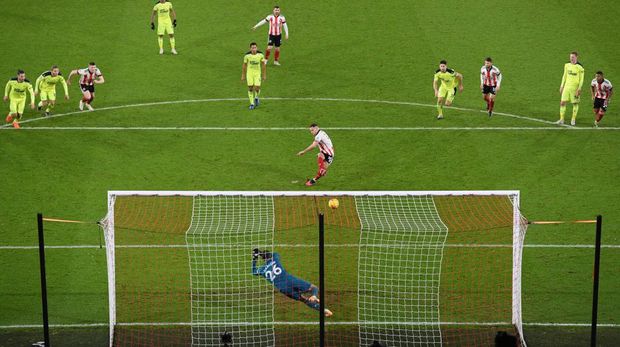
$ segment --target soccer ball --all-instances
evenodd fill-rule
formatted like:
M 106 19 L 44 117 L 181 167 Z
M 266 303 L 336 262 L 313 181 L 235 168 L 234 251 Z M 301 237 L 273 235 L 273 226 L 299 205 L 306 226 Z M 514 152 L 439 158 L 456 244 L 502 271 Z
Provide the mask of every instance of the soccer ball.
M 330 199 L 328 203 L 328 206 L 333 209 L 337 209 L 339 206 L 339 200 L 334 198 L 335 199 Z

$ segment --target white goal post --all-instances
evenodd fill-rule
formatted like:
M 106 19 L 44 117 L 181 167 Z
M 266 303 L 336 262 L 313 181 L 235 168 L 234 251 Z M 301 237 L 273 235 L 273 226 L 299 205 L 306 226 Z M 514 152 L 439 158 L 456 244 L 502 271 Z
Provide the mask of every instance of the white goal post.
M 465 335 L 470 334 L 468 326 L 512 326 L 521 343 L 525 347 L 522 327 L 521 296 L 522 253 L 527 224 L 520 211 L 520 192 L 516 190 L 476 191 L 108 191 L 107 214 L 103 221 L 107 260 L 110 346 L 141 345 L 119 342 L 116 335 L 118 327 L 130 327 L 143 336 L 149 327 L 169 327 L 170 331 L 191 329 L 191 337 L 166 337 L 169 345 L 189 341 L 191 346 L 209 345 L 215 335 L 208 327 L 214 325 L 230 326 L 244 342 L 232 345 L 274 345 L 277 337 L 274 326 L 287 324 L 274 319 L 274 293 L 271 286 L 265 285 L 251 291 L 244 286 L 241 275 L 230 280 L 234 287 L 228 287 L 225 277 L 205 279 L 202 267 L 209 266 L 204 258 L 210 258 L 205 246 L 216 232 L 220 242 L 217 247 L 227 247 L 226 255 L 213 255 L 236 271 L 243 272 L 246 262 L 239 260 L 231 245 L 241 244 L 246 248 L 253 244 L 272 249 L 278 245 L 274 243 L 274 229 L 278 212 L 273 201 L 277 199 L 310 198 L 351 198 L 360 228 L 357 291 L 357 321 L 332 323 L 351 323 L 357 326 L 356 338 L 360 345 L 369 345 L 374 341 L 399 346 L 407 339 L 421 345 L 440 346 L 450 340 L 449 334 L 465 325 Z M 500 227 L 512 229 L 511 239 L 503 247 L 512 245 L 511 268 L 502 270 L 509 272 L 510 307 L 500 310 L 512 313 L 506 320 L 481 322 L 468 312 L 447 313 L 448 321 L 444 321 L 442 309 L 448 305 L 457 305 L 455 295 L 444 294 L 442 289 L 459 291 L 439 283 L 450 278 L 450 269 L 443 267 L 448 255 L 444 250 L 470 247 L 465 236 L 459 236 L 452 247 L 448 240 L 455 226 L 467 219 L 463 224 L 489 219 L 485 213 L 505 212 L 510 207 L 511 223 Z M 189 310 L 177 319 L 164 320 L 177 314 L 164 311 L 162 321 L 149 321 L 147 313 L 137 312 L 133 319 L 119 319 L 118 307 L 134 299 L 117 301 L 118 290 L 123 287 L 124 295 L 132 291 L 131 274 L 125 273 L 120 279 L 117 275 L 119 251 L 150 249 L 176 249 L 185 254 L 189 277 L 180 279 L 190 290 L 186 299 L 173 298 L 174 303 L 185 301 L 177 306 Z M 221 296 L 228 299 L 229 291 L 260 297 L 259 302 L 240 299 L 214 304 L 252 311 L 257 320 L 248 321 L 247 315 L 216 317 L 216 312 L 208 312 L 208 305 L 196 301 L 198 297 L 205 299 L 202 291 L 222 291 Z M 388 296 L 404 290 L 404 295 L 426 298 L 399 304 L 401 312 L 389 303 Z M 140 238 L 126 231 L 123 245 L 118 243 L 117 234 L 121 228 L 136 230 L 148 236 L 148 241 L 141 243 Z M 481 226 L 475 237 L 482 237 L 497 226 Z M 154 224 L 166 232 L 171 227 L 177 230 L 173 236 L 149 229 Z M 161 206 L 153 207 L 150 198 L 167 199 Z M 471 307 L 488 304 L 483 298 L 474 298 Z M 182 199 L 183 208 L 192 213 L 172 211 Z M 153 299 L 142 292 L 133 302 Z M 137 200 L 120 208 L 117 202 L 124 199 Z M 395 247 L 419 247 L 411 251 L 394 251 Z M 393 293 L 383 293 L 384 283 L 394 283 L 387 286 Z M 376 266 L 387 262 L 387 269 L 378 271 Z M 417 285 L 424 288 L 414 292 L 406 292 Z M 149 308 L 152 304 L 139 303 L 136 307 Z M 468 235 L 468 226 L 464 226 L 460 235 Z M 198 273 L 203 281 L 214 281 L 207 283 L 197 283 Z M 162 213 L 177 214 L 172 216 L 157 216 Z M 197 285 L 202 285 L 200 294 L 195 290 Z M 420 314 L 410 314 L 410 310 L 419 310 Z M 171 281 L 166 288 L 178 285 Z M 126 226 L 128 220 L 132 221 L 131 228 Z M 164 297 L 162 304 L 171 301 Z M 116 223 L 123 218 L 123 226 Z M 305 322 L 291 322 L 302 326 Z M 474 217 L 464 216 L 471 212 Z

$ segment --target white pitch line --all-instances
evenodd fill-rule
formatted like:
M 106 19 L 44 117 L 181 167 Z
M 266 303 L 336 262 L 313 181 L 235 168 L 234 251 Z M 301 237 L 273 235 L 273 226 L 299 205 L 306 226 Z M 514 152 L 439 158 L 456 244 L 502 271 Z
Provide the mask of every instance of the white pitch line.
M 203 323 L 181 322 L 147 322 L 125 323 L 117 323 L 118 326 L 197 326 L 214 325 L 237 326 L 276 325 L 285 326 L 308 325 L 319 325 L 318 321 L 294 321 L 290 322 L 277 321 L 273 322 L 215 322 Z M 449 325 L 472 326 L 494 326 L 511 325 L 511 322 L 443 322 L 439 323 L 435 322 L 370 322 L 348 321 L 343 321 L 339 322 L 325 322 L 326 325 L 403 325 L 411 326 L 430 325 Z M 592 323 L 568 323 L 546 322 L 523 322 L 524 326 L 563 327 L 590 327 Z M 109 323 L 100 323 L 68 324 L 50 324 L 50 328 L 77 328 L 100 327 L 108 327 Z M 18 329 L 41 328 L 43 324 L 22 324 L 18 325 L 0 325 L 0 329 Z M 619 328 L 620 324 L 608 323 L 599 323 L 596 327 L 604 327 Z
M 587 249 L 593 249 L 595 245 L 575 244 L 571 245 L 567 244 L 525 244 L 524 248 L 564 248 Z M 512 248 L 512 244 L 446 244 L 445 247 L 456 248 Z M 182 244 L 172 244 L 170 245 L 116 245 L 116 248 L 135 248 L 139 249 L 158 248 L 186 248 L 189 246 Z M 99 249 L 100 245 L 52 245 L 44 247 L 47 249 Z M 191 247 L 200 248 L 219 248 L 217 247 L 228 248 L 253 247 L 257 245 L 243 245 L 237 244 L 233 245 L 227 244 L 202 244 L 200 245 L 190 245 Z M 399 248 L 416 246 L 423 247 L 442 247 L 431 244 L 406 245 L 372 244 L 374 245 L 363 245 L 363 247 L 374 247 Z M 274 248 L 317 248 L 319 244 L 275 244 Z M 6 245 L 0 246 L 0 250 L 31 250 L 38 249 L 38 246 L 13 246 Z M 324 244 L 328 248 L 359 248 L 360 244 L 350 243 L 348 244 Z M 602 245 L 601 248 L 620 249 L 620 245 Z M 105 248 L 104 244 L 101 248 Z
M 98 108 L 93 111 L 77 111 L 54 115 L 46 117 L 40 117 L 24 120 L 19 124 L 25 124 L 41 120 L 63 117 L 71 115 L 84 114 L 91 114 L 97 112 L 128 108 L 144 107 L 164 105 L 191 103 L 219 102 L 230 101 L 243 101 L 247 99 L 243 98 L 214 98 L 212 99 L 203 99 L 181 100 L 143 103 L 113 106 Z M 344 98 L 298 98 L 276 97 L 267 97 L 263 100 L 296 101 L 320 101 L 343 102 L 371 103 L 409 106 L 428 107 L 433 108 L 437 105 L 412 102 L 380 100 L 372 100 Z M 567 125 L 561 126 L 557 126 L 554 122 L 542 119 L 502 112 L 496 112 L 493 114 L 514 118 L 552 125 L 556 128 L 585 129 L 593 129 L 589 127 L 572 127 Z M 481 113 L 487 113 L 483 110 L 457 107 L 446 107 L 452 109 L 463 111 Z M 615 130 L 620 130 L 620 127 L 607 127 L 598 129 Z M 10 124 L 0 126 L 0 129 L 13 129 Z M 46 127 L 46 129 L 41 128 L 41 130 L 60 129 L 53 127 Z M 111 126 L 109 130 L 122 130 Z M 181 129 L 164 128 L 167 130 L 179 130 Z M 138 127 L 133 130 L 141 130 Z M 437 128 L 441 130 L 446 128 Z

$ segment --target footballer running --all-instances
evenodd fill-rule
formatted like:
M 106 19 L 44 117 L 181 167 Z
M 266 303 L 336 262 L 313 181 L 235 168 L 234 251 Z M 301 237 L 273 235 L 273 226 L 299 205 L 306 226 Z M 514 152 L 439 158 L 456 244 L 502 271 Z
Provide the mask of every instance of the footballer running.
M 75 75 L 79 75 L 79 81 L 80 87 L 83 97 L 79 103 L 79 110 L 84 110 L 85 105 L 89 111 L 93 111 L 92 102 L 95 97 L 95 84 L 103 84 L 105 81 L 101 72 L 94 62 L 90 62 L 87 68 L 72 70 L 67 79 L 67 84 L 71 85 L 71 78 Z
M 12 122 L 13 128 L 20 128 L 19 121 L 22 117 L 24 111 L 27 95 L 27 91 L 30 96 L 31 109 L 35 109 L 35 98 L 33 88 L 30 82 L 26 77 L 24 70 L 18 70 L 16 77 L 12 78 L 7 82 L 3 99 L 5 102 L 10 100 L 10 111 L 6 118 L 7 124 Z
M 58 66 L 54 65 L 51 69 L 42 73 L 36 80 L 34 90 L 35 96 L 39 95 L 40 99 L 38 105 L 38 110 L 45 108 L 44 115 L 49 116 L 56 103 L 56 86 L 59 82 L 63 86 L 65 99 L 69 100 L 68 86 L 64 78 L 60 72 Z
M 572 113 L 571 124 L 573 127 L 576 123 L 576 119 L 579 108 L 581 90 L 584 80 L 584 68 L 578 60 L 578 53 L 574 51 L 569 55 L 570 62 L 565 64 L 560 89 L 561 98 L 560 107 L 560 119 L 555 123 L 563 126 L 566 109 L 566 105 L 569 101 L 572 105 Z
M 159 53 L 161 56 L 164 52 L 163 46 L 164 42 L 164 35 L 168 33 L 171 47 L 171 53 L 175 55 L 177 54 L 175 43 L 174 29 L 177 25 L 176 13 L 173 8 L 172 3 L 165 0 L 160 0 L 153 8 L 151 15 L 150 22 L 151 30 L 155 30 L 154 18 L 157 14 L 158 22 L 157 30 L 159 49 Z
M 437 100 L 437 109 L 438 113 L 437 118 L 439 120 L 444 118 L 443 113 L 443 106 L 451 106 L 457 90 L 463 92 L 463 77 L 460 73 L 448 68 L 446 60 L 440 60 L 439 68 L 434 75 L 433 84 L 434 93 Z
M 314 142 L 305 149 L 297 153 L 299 157 L 316 147 L 319 147 L 319 152 L 317 156 L 318 171 L 315 177 L 307 180 L 305 184 L 307 186 L 314 186 L 320 178 L 326 175 L 328 168 L 332 164 L 334 157 L 334 148 L 331 140 L 324 130 L 320 129 L 316 123 L 312 123 L 309 128 L 310 133 L 314 136 Z
M 273 9 L 273 14 L 269 15 L 255 25 L 252 29 L 255 30 L 259 27 L 269 22 L 269 30 L 268 43 L 265 58 L 265 65 L 268 62 L 272 48 L 275 46 L 274 61 L 274 65 L 280 65 L 279 59 L 280 57 L 280 50 L 282 35 L 282 29 L 284 29 L 285 35 L 285 39 L 288 40 L 289 36 L 288 28 L 285 17 L 281 13 L 280 6 L 275 6 Z
M 598 127 L 607 110 L 608 105 L 613 93 L 613 87 L 610 81 L 604 78 L 604 75 L 602 71 L 597 71 L 595 77 L 591 83 L 591 91 L 592 99 L 594 104 L 593 109 L 595 116 L 594 126 Z
M 247 80 L 248 92 L 248 96 L 250 103 L 249 109 L 252 110 L 259 106 L 260 101 L 259 100 L 260 90 L 262 82 L 266 79 L 266 68 L 264 63 L 264 55 L 259 51 L 255 42 L 250 43 L 250 51 L 246 53 L 243 60 L 241 81 Z
M 320 310 L 320 302 L 318 298 L 319 291 L 316 286 L 302 279 L 296 277 L 288 273 L 281 264 L 279 254 L 275 252 L 273 253 L 264 250 L 254 249 L 252 253 L 252 274 L 256 276 L 262 276 L 283 294 L 295 300 L 303 302 L 309 307 L 318 311 Z M 327 317 L 334 315 L 329 309 L 325 308 L 324 314 Z M 257 263 L 259 256 L 264 263 L 257 267 Z
M 487 104 L 488 117 L 492 117 L 495 102 L 496 94 L 500 89 L 502 78 L 500 70 L 494 65 L 491 57 L 487 57 L 481 69 L 480 84 L 480 88 L 483 94 L 483 98 Z

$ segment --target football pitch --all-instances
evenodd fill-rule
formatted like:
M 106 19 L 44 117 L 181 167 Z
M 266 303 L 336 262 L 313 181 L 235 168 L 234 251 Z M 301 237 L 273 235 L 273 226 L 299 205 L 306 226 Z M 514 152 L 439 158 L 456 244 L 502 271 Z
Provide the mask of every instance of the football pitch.
M 279 1 L 290 28 L 290 39 L 282 43 L 281 66 L 268 65 L 259 108 L 248 111 L 247 86 L 240 80 L 242 59 L 252 40 L 265 50 L 266 26 L 252 32 L 251 27 L 270 12 L 274 2 L 173 1 L 179 21 L 175 32 L 178 55 L 171 55 L 165 38 L 166 53 L 159 56 L 156 35 L 148 25 L 154 1 L 88 2 L 61 0 L 45 5 L 36 1 L 6 0 L 0 18 L 6 27 L 1 39 L 0 75 L 8 81 L 20 67 L 33 84 L 37 76 L 57 63 L 64 75 L 95 60 L 105 77 L 105 84 L 97 85 L 94 113 L 76 110 L 81 94 L 76 81 L 69 87 L 71 100 L 59 100 L 52 117 L 45 118 L 27 107 L 21 129 L 0 128 L 0 177 L 5 177 L 0 197 L 0 346 L 23 346 L 42 339 L 36 215 L 97 222 L 107 213 L 106 198 L 109 190 L 277 191 L 282 190 L 520 190 L 522 214 L 531 220 L 582 220 L 604 215 L 599 308 L 599 346 L 614 346 L 620 338 L 620 184 L 620 120 L 614 99 L 599 129 L 593 128 L 589 84 L 598 69 L 613 83 L 620 83 L 617 55 L 620 38 L 602 33 L 596 22 L 615 29 L 620 25 L 620 4 L 610 1 L 603 10 L 579 1 L 472 2 L 468 1 L 359 1 L 354 4 L 329 0 L 313 2 Z M 526 236 L 522 271 L 524 336 L 530 346 L 567 346 L 588 344 L 591 314 L 594 226 L 567 224 L 554 226 L 530 225 Z M 55 346 L 105 345 L 107 341 L 108 304 L 105 248 L 101 249 L 97 225 L 46 224 L 49 312 Z M 576 127 L 557 126 L 562 68 L 572 50 L 578 51 L 586 72 L 581 105 Z M 453 108 L 445 109 L 445 120 L 437 121 L 432 79 L 441 58 L 464 76 L 464 92 L 457 94 Z M 302 183 L 316 172 L 316 154 L 295 155 L 313 141 L 307 126 L 314 121 L 329 133 L 337 153 L 329 172 L 315 187 L 306 188 Z M 350 281 L 356 281 L 359 235 L 350 230 L 328 232 L 327 257 L 335 258 Z M 486 56 L 491 56 L 504 75 L 493 118 L 487 117 L 479 86 L 480 69 Z M 316 251 L 282 247 L 288 269 L 317 282 Z M 356 283 L 347 282 L 339 288 L 340 312 L 355 309 Z M 296 234 L 276 233 L 276 244 L 316 244 L 311 230 Z M 304 321 L 301 315 L 280 308 L 284 320 Z M 351 311 L 333 318 L 338 322 L 354 321 L 357 315 Z M 328 284 L 338 277 L 328 268 Z

